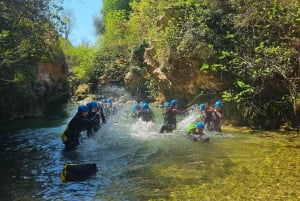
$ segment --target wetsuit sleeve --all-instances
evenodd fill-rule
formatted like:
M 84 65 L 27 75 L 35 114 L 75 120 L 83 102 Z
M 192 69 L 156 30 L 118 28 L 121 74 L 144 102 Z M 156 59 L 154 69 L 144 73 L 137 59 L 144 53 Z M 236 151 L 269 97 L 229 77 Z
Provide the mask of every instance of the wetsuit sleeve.
M 77 114 L 76 115 L 73 119 L 72 119 L 68 125 L 68 128 L 66 132 L 66 135 L 71 138 L 75 138 L 79 136 L 80 133 L 83 129 L 88 128 L 91 123 L 90 121 L 81 116 Z

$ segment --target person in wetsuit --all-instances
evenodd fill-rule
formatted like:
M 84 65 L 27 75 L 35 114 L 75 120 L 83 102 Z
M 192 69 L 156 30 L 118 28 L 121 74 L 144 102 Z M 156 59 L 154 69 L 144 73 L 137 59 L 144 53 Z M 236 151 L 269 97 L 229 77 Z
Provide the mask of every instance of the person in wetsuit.
M 153 112 L 149 107 L 148 103 L 143 103 L 141 108 L 138 113 L 138 116 L 137 117 L 143 121 L 147 122 L 152 121 L 156 120 L 155 119 L 154 113 Z
M 205 126 L 203 122 L 198 122 L 195 124 L 191 125 L 187 128 L 188 136 L 193 140 L 191 141 L 200 142 L 208 142 L 210 141 L 210 137 L 206 136 L 203 132 Z
M 105 123 L 106 123 L 106 121 L 105 117 L 103 113 L 103 109 L 102 109 L 98 107 L 98 103 L 95 101 L 93 101 L 88 104 L 89 110 L 87 117 L 88 120 L 92 122 L 90 124 L 87 128 L 87 136 L 90 137 L 96 132 L 100 129 L 100 117 L 102 118 L 102 122 Z
M 221 132 L 221 120 L 223 117 L 222 105 L 221 101 L 216 101 L 214 105 L 214 107 L 212 111 L 212 131 Z
M 78 107 L 78 111 L 76 114 L 71 120 L 68 125 L 62 136 L 62 140 L 65 146 L 65 150 L 71 150 L 76 148 L 80 143 L 79 139 L 80 137 L 80 132 L 86 128 L 90 126 L 91 122 L 86 118 L 88 114 L 88 107 L 85 105 L 81 105 Z
M 136 102 L 133 107 L 131 117 L 133 118 L 137 118 L 138 114 L 141 109 L 141 107 L 139 103 L 137 102 Z
M 165 103 L 164 101 L 164 108 L 165 110 L 163 114 L 164 121 L 163 125 L 160 130 L 159 133 L 164 133 L 165 131 L 168 132 L 172 132 L 175 128 L 176 130 L 176 113 L 174 112 L 172 106 L 171 108 L 171 103 L 166 101 Z

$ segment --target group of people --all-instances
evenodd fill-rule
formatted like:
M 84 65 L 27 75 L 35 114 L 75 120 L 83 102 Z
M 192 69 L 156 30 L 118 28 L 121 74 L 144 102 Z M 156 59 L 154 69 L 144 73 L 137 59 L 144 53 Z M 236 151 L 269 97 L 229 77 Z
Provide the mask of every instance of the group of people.
M 203 134 L 204 127 L 205 128 L 210 131 L 214 131 L 221 132 L 221 119 L 223 116 L 222 109 L 222 105 L 221 101 L 216 101 L 213 108 L 206 103 L 199 104 L 199 108 L 197 110 L 197 117 L 196 122 L 190 123 L 192 124 L 188 126 L 187 131 L 188 135 L 195 141 L 209 141 L 209 138 Z M 163 117 L 164 121 L 159 133 L 172 132 L 177 129 L 177 122 L 176 115 L 187 112 L 192 108 L 182 111 L 178 110 L 178 102 L 175 98 L 171 102 L 165 101 L 163 105 L 164 109 Z M 133 108 L 133 117 L 139 118 L 144 121 L 148 122 L 154 120 L 154 114 L 149 107 L 148 103 L 143 103 L 141 107 L 137 102 Z
M 80 143 L 80 132 L 86 129 L 87 131 L 87 137 L 91 137 L 96 132 L 100 129 L 101 123 L 106 123 L 106 118 L 104 112 L 105 105 L 103 103 L 99 103 L 96 101 L 92 101 L 84 105 L 79 105 L 76 115 L 72 118 L 62 135 L 62 140 L 65 146 L 66 151 L 67 150 L 71 150 L 77 147 Z
M 92 101 L 84 105 L 79 105 L 76 115 L 71 120 L 62 135 L 62 139 L 66 150 L 71 150 L 77 147 L 80 143 L 80 132 L 87 129 L 87 137 L 91 137 L 96 132 L 100 129 L 101 123 L 106 123 L 106 117 L 113 112 L 112 99 L 108 98 L 101 101 L 103 102 Z M 200 103 L 197 112 L 197 117 L 196 121 L 189 125 L 186 131 L 193 141 L 209 141 L 209 137 L 205 136 L 203 132 L 205 128 L 210 131 L 216 131 L 221 132 L 221 118 L 223 117 L 221 101 L 216 101 L 213 108 L 206 103 Z M 177 114 L 184 113 L 192 109 L 188 108 L 187 110 L 181 111 L 178 108 L 178 101 L 174 98 L 171 102 L 165 101 L 163 105 L 164 109 L 163 116 L 163 124 L 158 133 L 172 132 L 177 129 Z M 155 121 L 155 116 L 148 103 L 145 102 L 141 105 L 137 102 L 133 107 L 132 117 L 140 119 L 146 122 Z
M 207 103 L 200 103 L 197 112 L 197 121 L 199 121 L 203 122 L 207 130 L 221 132 L 221 120 L 223 117 L 222 105 L 221 101 L 216 101 L 214 104 L 214 106 L 211 106 Z
M 138 118 L 142 120 L 143 121 L 148 122 L 152 121 L 153 123 L 155 120 L 155 116 L 148 103 L 144 102 L 140 107 L 140 104 L 138 103 L 136 103 L 133 108 L 133 110 L 132 117 L 134 118 Z
M 177 109 L 177 99 L 176 101 L 175 99 L 170 102 L 164 102 L 164 110 L 165 110 L 163 114 L 164 119 L 164 123 L 159 132 L 162 133 L 167 132 L 171 132 L 176 129 L 177 125 L 176 115 L 177 115 L 179 111 Z M 151 121 L 154 122 L 155 120 L 155 116 L 148 103 L 144 102 L 140 107 L 140 103 L 136 103 L 133 107 L 133 111 L 132 116 L 134 118 L 142 119 L 140 120 L 147 122 Z

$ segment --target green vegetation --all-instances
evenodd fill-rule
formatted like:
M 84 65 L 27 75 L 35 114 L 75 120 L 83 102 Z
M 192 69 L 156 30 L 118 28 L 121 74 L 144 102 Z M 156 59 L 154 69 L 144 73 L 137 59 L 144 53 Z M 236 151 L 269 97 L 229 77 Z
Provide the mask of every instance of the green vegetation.
M 176 96 L 183 103 L 213 102 L 218 99 L 223 99 L 227 119 L 238 124 L 270 129 L 277 128 L 285 122 L 296 128 L 300 122 L 299 97 L 300 85 L 299 67 L 300 49 L 300 8 L 298 0 L 272 0 L 262 1 L 234 0 L 164 0 L 160 1 L 148 0 L 104 0 L 100 17 L 95 18 L 94 24 L 99 35 L 98 42 L 94 47 L 84 43 L 75 48 L 67 41 L 72 20 L 66 15 L 59 18 L 61 9 L 59 0 L 46 1 L 40 0 L 22 2 L 16 1 L 0 1 L 1 16 L 0 49 L 0 85 L 21 84 L 28 87 L 28 91 L 32 90 L 32 83 L 35 78 L 36 65 L 38 62 L 49 61 L 58 53 L 60 48 L 64 50 L 71 73 L 70 81 L 74 87 L 84 83 L 90 83 L 91 91 L 95 92 L 100 87 L 111 82 L 123 85 L 137 98 L 150 101 L 163 97 L 170 99 Z M 199 85 L 198 79 L 219 81 L 220 84 L 205 85 L 205 80 Z M 59 44 L 57 28 L 65 35 Z
M 144 52 L 148 48 L 153 48 L 152 58 L 166 75 L 170 76 L 178 71 L 173 64 L 180 58 L 191 65 L 196 61 L 200 62 L 199 71 L 213 73 L 224 85 L 218 90 L 212 100 L 222 97 L 225 105 L 229 109 L 226 115 L 239 124 L 251 125 L 256 128 L 274 129 L 286 121 L 295 127 L 299 122 L 299 99 L 300 83 L 299 72 L 300 11 L 299 1 L 293 0 L 286 1 L 280 0 L 254 1 L 240 0 L 227 1 L 217 0 L 210 1 L 182 0 L 163 1 L 142 0 L 112 1 L 104 0 L 103 5 L 102 18 L 98 20 L 98 27 L 102 35 L 96 56 L 95 69 L 101 82 L 112 79 L 122 82 L 127 71 L 139 76 L 136 84 L 149 96 L 153 98 L 160 92 L 158 86 L 159 80 L 152 75 L 154 69 L 145 64 Z M 189 71 L 188 65 L 184 65 L 182 70 Z M 210 100 L 203 100 L 200 95 L 199 101 L 212 101 Z M 133 86 L 131 92 L 136 93 Z M 205 90 L 199 93 L 206 94 Z M 147 87 L 150 82 L 152 87 Z
M 63 48 L 67 61 L 68 64 L 71 68 L 71 70 L 74 75 L 74 77 L 81 81 L 81 82 L 85 83 L 89 82 L 88 78 L 92 77 L 93 65 L 93 59 L 95 56 L 95 48 L 91 47 L 89 46 L 91 45 L 85 44 L 83 43 L 76 47 L 72 46 L 70 42 L 62 39 L 61 42 L 62 50 Z
M 59 2 L 53 0 L 49 1 L 39 0 L 29 0 L 25 1 L 17 0 L 1 0 L 0 3 L 0 87 L 1 94 L 0 101 L 0 122 L 22 116 L 28 116 L 40 114 L 44 109 L 44 101 L 34 89 L 38 64 L 53 61 L 55 57 L 61 54 L 59 46 L 59 34 L 56 29 L 60 22 L 59 13 L 62 9 Z M 6 107 L 9 102 L 10 107 Z
M 58 41 L 58 34 L 56 31 L 54 21 L 57 17 L 57 14 L 61 8 L 54 5 L 52 1 L 33 0 L 24 2 L 22 1 L 16 1 L 2 0 L 0 3 L 0 20 L 1 24 L 0 43 L 1 43 L 0 50 L 0 76 L 2 80 L 11 81 L 22 81 L 30 75 L 32 75 L 32 67 L 27 66 L 30 64 L 34 65 L 38 61 L 49 61 L 57 54 L 59 42 Z

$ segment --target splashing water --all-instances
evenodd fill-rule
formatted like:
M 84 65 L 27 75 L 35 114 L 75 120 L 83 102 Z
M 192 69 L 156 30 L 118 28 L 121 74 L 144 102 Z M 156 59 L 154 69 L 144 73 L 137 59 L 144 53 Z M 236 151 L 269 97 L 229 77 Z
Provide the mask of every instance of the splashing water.
M 178 130 L 181 131 L 185 132 L 187 127 L 192 123 L 195 123 L 197 119 L 198 113 L 197 114 L 197 110 L 195 107 L 191 112 L 187 113 L 185 117 L 179 122 L 177 128 L 178 126 Z
M 58 118 L 33 119 L 22 121 L 26 127 L 17 129 L 20 123 L 16 122 L 2 133 L 0 152 L 1 171 L 0 190 L 1 200 L 70 200 L 74 201 L 89 200 L 205 200 L 261 200 L 300 200 L 299 178 L 300 166 L 300 140 L 298 135 L 288 135 L 278 136 L 258 134 L 254 135 L 234 134 L 229 138 L 212 136 L 212 143 L 194 143 L 183 136 L 185 129 L 196 117 L 194 113 L 178 117 L 178 130 L 173 133 L 158 134 L 159 129 L 162 124 L 162 110 L 158 108 L 153 108 L 157 121 L 153 123 L 146 123 L 130 117 L 132 102 L 123 104 L 115 98 L 115 104 L 118 108 L 116 113 L 101 128 L 92 138 L 87 139 L 83 133 L 84 139 L 78 149 L 72 152 L 64 152 L 60 137 L 66 125 L 74 113 L 76 106 L 70 105 L 67 109 L 69 115 Z M 99 171 L 95 177 L 82 182 L 61 182 L 59 177 L 64 163 L 96 163 Z M 228 136 L 227 132 L 222 136 Z

